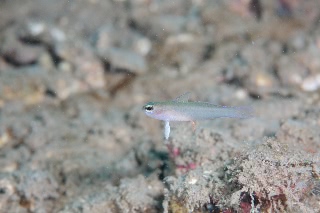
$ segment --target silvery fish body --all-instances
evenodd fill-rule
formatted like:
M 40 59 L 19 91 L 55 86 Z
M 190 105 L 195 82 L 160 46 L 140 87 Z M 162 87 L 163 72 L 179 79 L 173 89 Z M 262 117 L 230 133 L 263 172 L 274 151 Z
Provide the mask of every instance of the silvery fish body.
M 191 121 L 193 122 L 199 120 L 208 120 L 212 119 L 225 117 L 230 118 L 248 118 L 253 117 L 253 111 L 252 107 L 248 106 L 232 107 L 224 106 L 220 106 L 205 102 L 192 102 L 188 101 L 190 93 L 187 93 L 180 96 L 173 101 L 155 102 L 150 102 L 146 104 L 143 108 L 147 116 L 151 117 L 156 119 L 165 121 L 165 130 L 164 132 L 166 141 L 169 137 L 170 132 L 170 128 L 169 121 Z
M 166 102 L 150 102 L 144 106 L 145 112 L 148 116 L 159 120 L 170 121 L 189 121 L 206 120 L 225 117 L 232 118 L 249 118 L 253 116 L 253 109 L 249 106 L 232 107 L 222 106 L 218 106 L 210 103 L 202 102 L 184 102 L 168 101 Z

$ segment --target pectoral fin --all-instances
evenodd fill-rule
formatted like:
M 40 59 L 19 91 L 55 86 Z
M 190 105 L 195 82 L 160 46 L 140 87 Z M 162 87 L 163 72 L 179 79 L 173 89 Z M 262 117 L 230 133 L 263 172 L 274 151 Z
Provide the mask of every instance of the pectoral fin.
M 169 121 L 165 121 L 164 134 L 166 140 L 168 140 L 170 133 L 170 126 Z

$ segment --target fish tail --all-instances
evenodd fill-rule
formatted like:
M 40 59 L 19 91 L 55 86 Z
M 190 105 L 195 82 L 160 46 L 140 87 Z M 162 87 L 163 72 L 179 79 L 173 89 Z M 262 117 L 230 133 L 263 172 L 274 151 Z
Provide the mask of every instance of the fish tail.
M 251 118 L 255 116 L 254 110 L 252 106 L 236 106 L 234 107 L 227 107 L 225 108 L 229 110 L 227 110 L 226 117 L 234 118 L 238 118 L 242 119 Z

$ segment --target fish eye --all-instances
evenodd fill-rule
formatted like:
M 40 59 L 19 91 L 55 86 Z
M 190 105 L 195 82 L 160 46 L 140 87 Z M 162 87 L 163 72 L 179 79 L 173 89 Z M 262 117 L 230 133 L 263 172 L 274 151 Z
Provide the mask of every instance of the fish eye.
M 152 111 L 154 109 L 153 105 L 147 105 L 143 108 L 147 111 Z

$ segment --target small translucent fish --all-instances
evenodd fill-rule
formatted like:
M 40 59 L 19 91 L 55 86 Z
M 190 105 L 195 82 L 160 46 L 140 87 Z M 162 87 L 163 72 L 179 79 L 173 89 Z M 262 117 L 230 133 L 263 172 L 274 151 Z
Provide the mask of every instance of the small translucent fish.
M 205 102 L 192 102 L 188 101 L 189 99 L 190 93 L 186 93 L 171 101 L 157 102 L 150 102 L 143 106 L 146 115 L 156 119 L 165 121 L 165 130 L 164 132 L 166 141 L 169 137 L 170 133 L 170 128 L 169 121 L 189 121 L 193 122 L 199 120 L 208 120 L 212 119 L 225 117 L 230 118 L 250 118 L 254 116 L 253 110 L 251 106 L 235 106 L 237 107 L 220 106 Z

